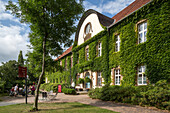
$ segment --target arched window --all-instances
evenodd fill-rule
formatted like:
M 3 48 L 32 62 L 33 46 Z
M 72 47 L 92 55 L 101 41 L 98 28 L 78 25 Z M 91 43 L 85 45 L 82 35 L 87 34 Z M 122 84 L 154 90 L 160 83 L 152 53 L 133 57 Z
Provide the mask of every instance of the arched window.
M 88 72 L 86 72 L 85 77 L 91 78 L 90 77 L 90 73 Z
M 91 24 L 89 23 L 88 23 L 85 28 L 85 33 L 86 35 L 90 33 L 91 28 Z
M 84 41 L 89 40 L 87 39 L 91 38 L 92 28 L 92 26 L 90 22 L 86 24 L 84 31 Z

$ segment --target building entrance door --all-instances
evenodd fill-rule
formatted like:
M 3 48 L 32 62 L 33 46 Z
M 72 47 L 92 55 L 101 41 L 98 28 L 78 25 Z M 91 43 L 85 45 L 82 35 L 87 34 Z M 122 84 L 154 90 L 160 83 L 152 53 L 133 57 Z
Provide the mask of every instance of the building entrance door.
M 87 82 L 86 84 L 86 88 L 90 88 L 90 82 Z M 90 73 L 88 72 L 87 71 L 85 75 L 87 76 L 84 76 L 90 78 Z

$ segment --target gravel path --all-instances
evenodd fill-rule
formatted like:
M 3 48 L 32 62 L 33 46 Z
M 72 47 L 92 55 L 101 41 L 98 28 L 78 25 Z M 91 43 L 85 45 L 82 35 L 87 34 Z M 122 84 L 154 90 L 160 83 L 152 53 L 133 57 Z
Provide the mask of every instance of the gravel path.
M 122 113 L 170 113 L 170 112 L 164 110 L 160 110 L 155 108 L 150 109 L 148 108 L 135 105 L 124 104 L 120 103 L 115 103 L 108 101 L 110 102 L 103 101 L 96 99 L 92 99 L 87 96 L 89 95 L 66 95 L 62 93 L 59 93 L 56 98 L 52 101 L 47 100 L 43 100 L 40 96 L 40 98 L 39 102 L 79 102 L 84 104 L 88 104 L 94 106 L 95 106 L 106 109 Z M 17 98 L 8 99 L 2 102 L 0 102 L 0 106 L 10 105 L 12 104 L 25 103 L 25 98 L 23 97 L 15 97 Z M 33 103 L 34 101 L 34 96 L 29 96 L 28 99 L 28 103 Z

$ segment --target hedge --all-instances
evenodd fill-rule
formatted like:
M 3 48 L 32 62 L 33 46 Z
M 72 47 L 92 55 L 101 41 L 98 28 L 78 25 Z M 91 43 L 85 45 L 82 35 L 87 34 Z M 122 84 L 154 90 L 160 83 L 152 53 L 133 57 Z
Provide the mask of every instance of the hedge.
M 45 84 L 41 84 L 40 89 L 48 91 L 54 90 L 52 91 L 57 93 L 58 91 L 58 85 L 61 85 L 62 91 L 64 87 L 65 88 L 71 87 L 66 83 L 43 83 Z
M 161 109 L 165 109 L 170 110 L 170 100 L 169 102 L 170 94 L 170 86 L 167 82 L 166 80 L 159 80 L 155 85 L 141 86 L 135 86 L 131 87 L 127 86 L 109 86 L 109 84 L 107 84 L 103 87 L 101 88 L 91 89 L 88 93 L 88 94 L 91 98 L 100 99 L 106 101 L 111 101 L 127 103 L 135 104 L 143 106 L 147 105 L 148 106 L 154 106 Z
M 62 91 L 64 94 L 68 94 L 75 95 L 76 94 L 76 90 L 74 89 L 67 88 L 63 88 Z

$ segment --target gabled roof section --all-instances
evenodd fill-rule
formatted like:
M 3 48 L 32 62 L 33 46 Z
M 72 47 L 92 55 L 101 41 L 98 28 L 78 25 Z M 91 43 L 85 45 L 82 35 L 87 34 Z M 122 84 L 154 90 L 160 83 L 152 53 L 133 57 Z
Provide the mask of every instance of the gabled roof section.
M 108 17 L 92 9 L 90 9 L 86 11 L 83 15 L 79 22 L 77 29 L 77 31 L 75 37 L 75 41 L 78 41 L 79 32 L 82 25 L 84 21 L 89 15 L 93 13 L 97 15 L 99 20 L 100 24 L 106 27 L 110 26 L 114 21 L 114 19 Z
M 72 48 L 74 46 L 72 46 L 70 47 L 66 50 L 66 51 L 61 54 L 63 55 L 61 55 L 53 61 L 56 61 L 62 58 L 72 52 Z
M 145 5 L 152 1 L 153 0 L 135 0 L 135 1 L 121 11 L 111 18 L 115 20 L 113 24 L 108 27 L 110 27 L 114 24 L 120 21 L 131 14 L 139 9 Z

